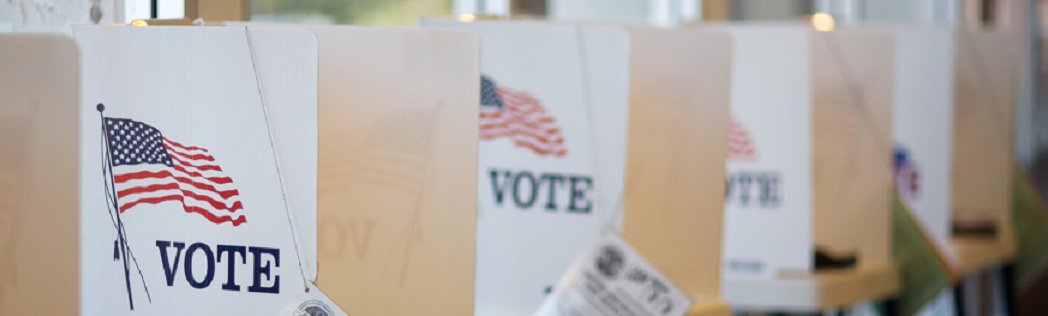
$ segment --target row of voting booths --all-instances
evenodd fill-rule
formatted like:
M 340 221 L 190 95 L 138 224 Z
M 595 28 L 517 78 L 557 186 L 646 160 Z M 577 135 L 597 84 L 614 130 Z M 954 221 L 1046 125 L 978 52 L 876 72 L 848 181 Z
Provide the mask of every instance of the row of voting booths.
M 912 315 L 966 275 L 1011 262 L 1016 253 L 1011 222 L 1011 120 L 1016 71 L 1008 34 L 925 28 L 860 27 L 823 33 L 804 25 L 702 25 L 676 29 L 535 21 L 473 21 L 424 17 L 417 28 L 278 25 L 231 22 L 218 26 L 80 26 L 71 35 L 0 35 L 0 225 L 0 315 L 45 311 L 57 315 L 207 314 L 358 315 L 727 315 L 734 311 L 826 311 L 870 301 L 893 301 L 887 307 Z

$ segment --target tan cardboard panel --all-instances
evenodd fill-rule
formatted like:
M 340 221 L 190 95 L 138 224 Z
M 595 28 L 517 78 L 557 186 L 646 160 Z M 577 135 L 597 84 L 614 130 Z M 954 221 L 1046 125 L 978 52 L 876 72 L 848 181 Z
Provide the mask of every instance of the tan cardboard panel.
M 190 20 L 198 18 L 202 18 L 206 21 L 247 21 L 251 20 L 251 0 L 184 0 L 185 17 Z
M 49 35 L 1 35 L 0 40 L 0 106 L 0 163 L 0 315 L 18 315 L 44 312 L 50 315 L 77 315 L 79 307 L 79 211 L 78 207 L 79 151 L 79 55 L 75 42 L 68 37 Z
M 856 252 L 862 263 L 890 261 L 890 215 L 892 160 L 892 84 L 893 40 L 888 32 L 856 31 L 838 32 L 813 32 L 811 44 L 813 95 L 813 178 L 814 192 L 815 244 L 833 251 Z
M 955 111 L 953 131 L 952 207 L 954 218 L 984 220 L 996 220 L 999 232 L 1006 234 L 1010 231 L 1009 222 L 1011 185 L 1012 143 L 1012 118 L 1017 68 L 1012 36 L 1001 33 L 976 33 L 960 32 L 956 34 L 955 81 Z
M 477 185 L 479 73 L 479 38 L 468 32 L 446 30 L 334 26 L 309 28 L 317 34 L 320 50 L 319 73 L 318 286 L 350 315 L 473 315 Z
M 721 242 L 729 97 L 731 41 L 727 34 L 689 30 L 673 31 L 629 26 L 631 45 L 630 121 L 629 125 L 623 232 L 625 239 L 678 286 L 691 294 L 716 297 L 719 291 Z

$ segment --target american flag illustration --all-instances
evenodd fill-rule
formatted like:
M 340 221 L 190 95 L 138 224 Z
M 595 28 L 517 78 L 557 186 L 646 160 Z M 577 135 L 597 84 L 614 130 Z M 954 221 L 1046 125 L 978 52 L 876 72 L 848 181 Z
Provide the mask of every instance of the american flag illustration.
M 894 157 L 893 161 L 894 169 L 894 176 L 896 183 L 896 187 L 899 194 L 905 202 L 911 202 L 918 197 L 920 188 L 919 184 L 920 176 L 919 171 L 908 150 L 901 145 L 897 145 L 894 150 Z
M 363 181 L 393 188 L 414 196 L 421 195 L 427 168 L 427 160 L 430 156 L 432 145 L 432 137 L 435 131 L 436 113 L 410 112 L 394 114 L 379 120 L 375 125 L 359 152 L 352 157 L 350 163 L 351 181 Z
M 504 137 L 510 138 L 516 146 L 526 148 L 541 156 L 564 157 L 567 153 L 562 133 L 554 118 L 546 113 L 539 100 L 524 92 L 520 92 L 497 86 L 488 76 L 481 76 L 480 140 L 493 140 Z
M 737 161 L 751 161 L 755 159 L 756 155 L 756 150 L 754 146 L 754 143 L 744 125 L 733 115 L 730 117 L 729 128 L 728 153 L 728 160 Z
M 244 215 L 230 216 L 243 208 L 238 191 L 233 185 L 233 180 L 227 176 L 207 149 L 175 142 L 163 136 L 159 130 L 147 124 L 128 119 L 104 117 L 103 122 L 112 170 L 113 181 L 120 213 L 140 205 L 175 201 L 179 202 L 187 213 L 195 213 L 216 224 L 229 222 L 234 226 L 246 223 Z
M 435 111 L 425 111 L 393 113 L 376 121 L 362 147 L 352 149 L 355 153 L 348 164 L 343 163 L 326 169 L 330 171 L 348 167 L 350 177 L 338 177 L 352 185 L 356 183 L 366 183 L 405 193 L 404 200 L 414 204 L 401 241 L 404 243 L 400 271 L 400 284 L 404 283 L 414 243 L 422 243 L 422 231 L 421 214 L 426 205 L 427 195 L 426 183 L 430 168 L 429 162 L 435 160 L 433 148 L 434 136 L 437 132 L 439 108 Z M 398 250 L 395 254 L 391 252 L 388 261 L 402 254 Z M 339 185 L 343 183 L 330 183 L 326 185 Z M 386 265 L 393 266 L 391 262 L 387 261 Z M 364 253 L 360 251 L 359 255 L 363 257 Z

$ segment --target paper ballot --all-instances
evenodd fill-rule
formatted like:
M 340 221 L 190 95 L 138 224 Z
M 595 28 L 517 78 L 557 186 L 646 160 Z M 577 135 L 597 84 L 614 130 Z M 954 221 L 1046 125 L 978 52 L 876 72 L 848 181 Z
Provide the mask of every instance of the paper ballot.
M 279 316 L 348 316 L 348 314 L 344 311 L 319 289 L 311 283 L 307 283 L 306 287 L 296 293 L 288 302 L 284 309 Z
M 547 316 L 568 315 L 685 315 L 692 303 L 692 299 L 678 288 L 674 284 L 623 240 L 613 233 L 606 232 L 578 258 L 557 285 L 552 294 L 547 297 L 535 315 Z

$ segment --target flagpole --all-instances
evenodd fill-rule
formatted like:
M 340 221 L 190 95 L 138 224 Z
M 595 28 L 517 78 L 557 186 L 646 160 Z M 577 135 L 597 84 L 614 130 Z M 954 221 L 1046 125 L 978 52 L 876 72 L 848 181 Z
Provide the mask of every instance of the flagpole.
M 120 215 L 119 205 L 117 199 L 115 185 L 113 181 L 111 154 L 106 134 L 105 120 L 103 112 L 105 108 L 104 104 L 99 103 L 96 108 L 100 112 L 101 125 L 105 147 L 103 159 L 106 168 L 103 172 L 108 171 L 109 176 L 106 177 L 106 186 L 113 189 L 111 205 L 116 216 L 118 235 L 118 240 L 124 268 L 125 282 L 129 300 L 130 309 L 134 310 L 133 299 L 130 284 L 130 272 L 128 258 L 128 248 L 126 242 L 126 237 L 123 224 Z M 110 197 L 107 191 L 107 200 Z

